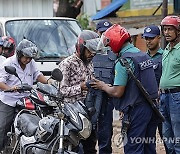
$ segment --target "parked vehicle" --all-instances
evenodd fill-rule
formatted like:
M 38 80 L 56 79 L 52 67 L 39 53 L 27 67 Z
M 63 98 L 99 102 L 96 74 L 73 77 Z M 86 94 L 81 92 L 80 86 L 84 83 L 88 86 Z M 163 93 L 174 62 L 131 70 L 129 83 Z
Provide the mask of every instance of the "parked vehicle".
M 65 58 L 72 54 L 75 50 L 75 46 L 77 39 L 78 36 L 82 30 L 80 26 L 76 20 L 75 19 L 59 17 L 21 17 L 5 18 L 0 17 L 0 36 L 6 35 L 14 38 L 17 45 L 23 38 L 25 38 L 35 43 L 40 50 L 40 53 L 38 59 L 36 59 L 37 66 L 39 70 L 43 72 L 44 75 L 50 76 L 53 69 L 56 68 L 59 63 L 60 62 Z
M 89 114 L 88 110 L 82 102 L 70 103 L 63 103 L 63 99 L 59 92 L 59 89 L 52 85 L 43 84 L 38 83 L 36 88 L 31 87 L 25 84 L 20 85 L 16 90 L 20 92 L 30 92 L 29 97 L 22 98 L 18 103 L 21 107 L 21 111 L 17 114 L 15 118 L 14 125 L 16 139 L 16 143 L 14 149 L 12 153 L 15 154 L 40 154 L 45 152 L 53 154 L 74 154 L 73 148 L 78 146 L 81 139 L 86 139 L 90 136 L 91 130 L 91 123 L 89 119 Z M 62 77 L 60 70 L 56 68 L 52 72 L 51 78 L 55 79 L 57 81 L 61 81 Z M 5 70 L 9 73 L 14 75 L 19 78 L 14 67 L 6 66 Z M 6 90 L 6 92 L 12 92 L 12 90 Z M 47 112 L 48 108 L 52 108 L 51 110 Z M 43 107 L 47 107 L 46 111 Z

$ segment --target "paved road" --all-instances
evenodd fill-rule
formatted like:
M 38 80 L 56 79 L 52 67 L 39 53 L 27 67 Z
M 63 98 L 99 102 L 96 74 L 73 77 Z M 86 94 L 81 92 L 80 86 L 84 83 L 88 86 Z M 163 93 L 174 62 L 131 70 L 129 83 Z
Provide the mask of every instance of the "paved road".
M 119 119 L 119 112 L 114 110 L 113 113 L 113 119 L 114 117 L 113 122 L 113 135 L 112 140 L 113 154 L 124 154 L 123 149 L 123 147 L 119 148 L 117 147 L 114 140 L 116 135 L 120 133 L 121 127 L 121 123 Z M 157 151 L 157 154 L 166 154 L 164 148 L 163 144 L 157 131 L 157 139 L 159 142 L 157 144 L 157 149 L 156 147 Z

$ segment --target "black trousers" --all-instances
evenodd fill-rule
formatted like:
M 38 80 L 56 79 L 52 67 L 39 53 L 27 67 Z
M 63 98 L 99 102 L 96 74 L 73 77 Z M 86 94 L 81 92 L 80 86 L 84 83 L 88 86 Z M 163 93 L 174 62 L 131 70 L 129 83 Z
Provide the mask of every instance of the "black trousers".
M 13 122 L 14 117 L 15 113 L 15 108 L 5 104 L 1 101 L 0 102 L 0 151 L 2 151 L 5 146 L 7 139 L 7 133 L 10 129 Z
M 96 154 L 97 152 L 96 148 L 97 138 L 97 130 L 92 130 L 91 135 L 85 140 L 81 140 L 81 143 L 83 147 L 83 154 Z

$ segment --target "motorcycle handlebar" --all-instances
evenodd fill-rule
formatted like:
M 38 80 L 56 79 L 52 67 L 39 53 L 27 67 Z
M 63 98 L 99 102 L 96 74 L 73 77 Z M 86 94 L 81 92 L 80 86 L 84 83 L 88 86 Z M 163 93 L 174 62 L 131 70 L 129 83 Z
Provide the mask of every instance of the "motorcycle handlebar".
M 32 89 L 32 87 L 30 85 L 26 84 L 22 84 L 22 85 L 15 87 L 17 88 L 12 89 L 4 90 L 4 92 L 22 92 L 31 91 Z
M 14 89 L 10 89 L 8 90 L 4 90 L 4 92 L 14 92 Z

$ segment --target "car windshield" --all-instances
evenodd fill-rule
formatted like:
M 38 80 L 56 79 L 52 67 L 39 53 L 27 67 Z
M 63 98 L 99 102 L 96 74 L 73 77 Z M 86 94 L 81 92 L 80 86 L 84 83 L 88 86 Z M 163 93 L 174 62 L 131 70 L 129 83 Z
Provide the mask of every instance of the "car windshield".
M 26 20 L 18 20 L 8 21 L 5 26 L 6 26 L 6 34 L 14 38 L 17 44 L 24 38 L 25 38 L 33 42 L 37 45 L 40 50 L 39 59 L 48 58 L 53 58 L 66 57 L 70 55 L 74 52 L 74 46 L 76 42 L 77 38 L 77 37 L 81 31 L 80 27 L 75 20 L 64 19 L 42 20 L 33 19 L 35 20 L 24 19 Z

